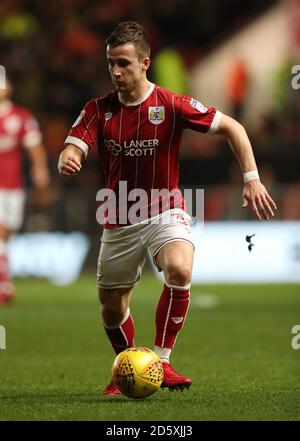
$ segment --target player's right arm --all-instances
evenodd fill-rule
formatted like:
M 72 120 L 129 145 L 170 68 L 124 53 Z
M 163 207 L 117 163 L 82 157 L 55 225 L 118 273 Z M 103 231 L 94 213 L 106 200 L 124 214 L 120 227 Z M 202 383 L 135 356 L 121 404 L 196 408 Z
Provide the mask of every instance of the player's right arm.
M 61 176 L 66 177 L 72 176 L 74 174 L 79 173 L 82 167 L 82 163 L 85 156 L 83 151 L 78 147 L 69 143 L 64 150 L 60 153 L 58 164 L 58 170 Z
M 58 164 L 58 170 L 61 176 L 68 177 L 80 172 L 83 162 L 87 156 L 90 148 L 96 144 L 98 134 L 99 122 L 99 112 L 96 100 L 95 99 L 88 102 L 72 126 L 65 141 L 65 149 L 60 153 Z

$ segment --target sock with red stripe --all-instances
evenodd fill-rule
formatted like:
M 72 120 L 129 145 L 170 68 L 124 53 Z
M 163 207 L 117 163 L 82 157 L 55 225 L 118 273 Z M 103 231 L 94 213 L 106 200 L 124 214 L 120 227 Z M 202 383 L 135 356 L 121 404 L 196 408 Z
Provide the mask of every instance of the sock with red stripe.
M 183 327 L 187 314 L 190 301 L 190 285 L 181 287 L 179 286 L 175 286 L 165 283 L 164 288 L 158 303 L 156 311 L 156 334 L 154 351 L 161 357 L 162 361 L 168 362 L 171 351 L 175 344 L 178 333 Z
M 117 354 L 130 347 L 134 346 L 134 323 L 128 307 L 127 313 L 124 318 L 119 325 L 111 327 L 104 324 L 104 328 L 106 333 L 115 352 Z

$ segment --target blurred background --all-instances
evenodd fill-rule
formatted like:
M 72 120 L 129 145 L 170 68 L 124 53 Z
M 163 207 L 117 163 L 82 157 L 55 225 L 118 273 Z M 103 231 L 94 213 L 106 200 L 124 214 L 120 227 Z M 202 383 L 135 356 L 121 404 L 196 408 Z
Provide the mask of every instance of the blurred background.
M 78 272 L 83 264 L 86 270 L 95 270 L 101 232 L 95 218 L 96 206 L 95 194 L 101 185 L 96 155 L 90 154 L 82 172 L 76 178 L 62 179 L 57 172 L 57 160 L 70 127 L 87 100 L 105 94 L 112 89 L 105 58 L 105 38 L 119 21 L 133 19 L 144 25 L 150 37 L 152 65 L 148 79 L 175 92 L 188 94 L 204 103 L 232 116 L 244 124 L 251 140 L 259 168 L 261 179 L 277 203 L 276 223 L 272 221 L 275 230 L 265 247 L 264 253 L 270 253 L 278 235 L 287 230 L 289 223 L 295 228 L 280 250 L 284 255 L 288 254 L 294 272 L 300 270 L 300 236 L 297 222 L 300 218 L 300 89 L 292 88 L 292 66 L 300 64 L 300 0 L 244 0 L 163 0 L 55 0 L 48 2 L 29 0 L 0 0 L 0 64 L 6 68 L 14 83 L 14 101 L 31 109 L 40 124 L 51 170 L 51 184 L 46 191 L 33 191 L 27 178 L 28 195 L 25 219 L 20 236 L 32 242 L 32 234 L 37 232 L 58 233 L 55 240 L 62 245 L 62 233 L 78 232 L 76 237 L 83 247 Z M 253 214 L 241 209 L 242 178 L 238 164 L 223 137 L 209 137 L 189 131 L 184 134 L 181 153 L 181 188 L 205 188 L 205 223 L 218 222 L 223 233 L 225 223 L 247 221 L 241 231 L 241 235 L 257 232 L 256 224 L 249 224 Z M 28 251 L 18 243 L 18 252 L 12 252 L 12 269 L 15 275 L 22 274 L 34 275 L 35 261 L 26 271 L 23 256 Z M 52 236 L 37 236 L 39 245 Z M 25 176 L 29 176 L 25 157 Z M 44 258 L 44 266 L 49 269 L 49 262 Z
M 40 124 L 51 171 L 51 183 L 47 189 L 35 190 L 30 179 L 28 159 L 24 152 L 24 168 L 27 190 L 26 214 L 22 229 L 10 239 L 9 261 L 16 289 L 16 302 L 0 308 L 0 420 L 68 420 L 151 421 L 170 420 L 187 421 L 214 420 L 299 420 L 300 276 L 300 0 L 5 0 L 0 0 L 0 64 L 6 68 L 14 83 L 14 101 L 32 110 Z M 207 106 L 213 106 L 243 122 L 252 142 L 261 177 L 278 206 L 276 217 L 268 222 L 257 222 L 250 211 L 241 209 L 242 177 L 237 162 L 224 139 L 186 131 L 181 148 L 181 188 L 204 188 L 205 224 L 192 226 L 196 247 L 189 315 L 172 356 L 172 362 L 181 373 L 194 379 L 189 393 L 160 391 L 152 398 L 136 404 L 124 398 L 107 400 L 100 395 L 110 377 L 114 355 L 102 329 L 96 286 L 96 265 L 102 231 L 96 220 L 96 193 L 102 186 L 95 153 L 90 154 L 81 173 L 73 178 L 63 179 L 57 173 L 57 161 L 69 129 L 86 102 L 112 90 L 106 64 L 104 41 L 117 22 L 128 19 L 140 21 L 149 33 L 152 49 L 151 80 L 176 92 L 189 94 Z M 131 309 L 134 318 L 136 344 L 153 348 L 155 310 L 162 286 L 148 260 L 140 285 L 135 288 Z M 253 250 L 249 252 L 245 236 L 253 234 Z

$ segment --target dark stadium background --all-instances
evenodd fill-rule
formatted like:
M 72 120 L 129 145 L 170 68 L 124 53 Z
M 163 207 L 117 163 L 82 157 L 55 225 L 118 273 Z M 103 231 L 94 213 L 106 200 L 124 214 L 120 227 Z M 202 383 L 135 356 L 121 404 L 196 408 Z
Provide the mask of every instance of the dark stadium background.
M 90 239 L 91 248 L 84 265 L 82 279 L 69 287 L 57 287 L 38 279 L 16 279 L 19 296 L 13 308 L 0 310 L 0 324 L 7 326 L 8 349 L 0 352 L 4 364 L 1 375 L 3 402 L 0 419 L 224 419 L 299 419 L 299 354 L 290 347 L 292 325 L 299 324 L 299 285 L 219 286 L 196 286 L 194 290 L 203 293 L 217 292 L 222 300 L 215 312 L 191 313 L 185 337 L 180 337 L 177 362 L 188 374 L 201 375 L 200 386 L 196 384 L 190 398 L 171 398 L 174 406 L 172 413 L 163 393 L 155 395 L 152 402 L 141 404 L 140 413 L 135 409 L 117 404 L 99 409 L 102 404 L 95 386 L 103 387 L 108 378 L 112 354 L 101 333 L 95 284 L 95 269 L 101 230 L 95 219 L 96 204 L 95 193 L 101 187 L 96 154 L 90 154 L 80 175 L 65 180 L 57 174 L 57 160 L 67 133 L 86 101 L 112 90 L 105 59 L 104 40 L 118 21 L 135 19 L 144 25 L 150 36 L 153 62 L 149 78 L 156 82 L 164 81 L 164 60 L 159 57 L 166 48 L 170 48 L 177 67 L 178 92 L 192 94 L 196 67 L 200 72 L 209 56 L 277 8 L 284 7 L 291 23 L 288 36 L 279 29 L 274 34 L 274 45 L 280 44 L 281 36 L 289 39 L 290 45 L 276 67 L 261 98 L 259 114 L 248 106 L 252 98 L 250 91 L 255 81 L 255 68 L 246 64 L 241 102 L 234 101 L 234 78 L 221 72 L 217 77 L 226 113 L 236 117 L 244 124 L 252 142 L 262 179 L 278 205 L 276 221 L 300 221 L 300 90 L 291 89 L 291 67 L 300 63 L 300 29 L 299 0 L 256 0 L 84 0 L 54 0 L 50 2 L 30 0 L 0 0 L 0 64 L 5 67 L 14 83 L 14 100 L 32 110 L 40 123 L 51 169 L 51 184 L 47 191 L 32 190 L 26 158 L 24 167 L 27 180 L 28 196 L 25 220 L 20 233 L 81 231 Z M 181 187 L 205 188 L 205 221 L 245 221 L 253 219 L 251 212 L 241 210 L 241 175 L 230 148 L 219 136 L 209 141 L 202 135 L 187 134 L 184 138 L 181 153 Z M 145 308 L 152 308 L 160 287 L 147 264 L 144 284 L 137 287 L 136 322 L 140 329 L 138 336 L 141 344 L 151 345 L 152 318 L 145 315 Z M 215 92 L 204 87 L 195 97 L 207 105 L 218 105 L 218 100 L 207 102 Z M 264 58 L 264 39 L 256 50 Z M 191 355 L 189 344 L 194 348 Z

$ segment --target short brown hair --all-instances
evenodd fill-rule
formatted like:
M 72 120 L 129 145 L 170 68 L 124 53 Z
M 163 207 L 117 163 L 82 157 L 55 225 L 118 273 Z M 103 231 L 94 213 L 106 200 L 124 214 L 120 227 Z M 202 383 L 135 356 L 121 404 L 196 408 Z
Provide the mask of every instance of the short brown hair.
M 106 46 L 109 45 L 115 47 L 129 43 L 132 43 L 136 48 L 137 54 L 140 59 L 146 57 L 150 57 L 150 45 L 146 33 L 144 29 L 141 25 L 136 22 L 132 21 L 123 21 L 118 24 L 113 31 L 108 37 L 105 42 Z

